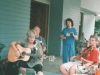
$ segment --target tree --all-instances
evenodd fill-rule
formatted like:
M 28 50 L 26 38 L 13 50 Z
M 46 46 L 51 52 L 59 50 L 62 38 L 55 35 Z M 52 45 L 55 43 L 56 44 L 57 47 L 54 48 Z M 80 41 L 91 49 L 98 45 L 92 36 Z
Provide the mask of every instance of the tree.
M 95 30 L 94 30 L 98 35 L 99 37 L 100 35 L 100 20 L 96 21 L 95 22 Z

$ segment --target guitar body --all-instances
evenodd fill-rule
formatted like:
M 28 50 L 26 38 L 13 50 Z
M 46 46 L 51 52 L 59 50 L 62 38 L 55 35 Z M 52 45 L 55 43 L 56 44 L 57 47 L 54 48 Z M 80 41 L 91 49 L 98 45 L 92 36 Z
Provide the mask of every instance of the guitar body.
M 10 62 L 14 62 L 19 60 L 28 61 L 30 57 L 31 56 L 25 55 L 21 58 L 18 58 L 16 55 L 16 54 L 15 50 L 11 47 L 13 46 L 11 46 L 8 53 L 8 59 Z M 24 48 L 21 46 L 17 44 L 16 46 L 18 50 L 18 51 L 21 55 L 22 52 L 28 53 L 31 53 L 31 49 L 29 48 Z

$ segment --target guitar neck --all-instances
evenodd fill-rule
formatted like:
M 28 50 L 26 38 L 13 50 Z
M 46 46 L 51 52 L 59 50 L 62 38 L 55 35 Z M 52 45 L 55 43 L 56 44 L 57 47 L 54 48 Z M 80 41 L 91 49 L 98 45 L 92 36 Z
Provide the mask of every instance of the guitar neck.
M 27 56 L 34 56 L 34 54 L 30 53 L 26 53 Z

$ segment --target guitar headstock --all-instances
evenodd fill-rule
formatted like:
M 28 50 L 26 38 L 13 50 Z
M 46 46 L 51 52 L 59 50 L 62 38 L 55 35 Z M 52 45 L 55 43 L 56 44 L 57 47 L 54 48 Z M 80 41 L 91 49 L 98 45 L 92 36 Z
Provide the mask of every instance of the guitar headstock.
M 49 61 L 53 61 L 57 58 L 53 55 L 50 55 L 49 57 Z
M 44 54 L 43 59 L 47 59 L 47 57 L 49 61 L 55 61 L 56 57 L 54 55 L 50 55 L 50 56 L 45 55 Z

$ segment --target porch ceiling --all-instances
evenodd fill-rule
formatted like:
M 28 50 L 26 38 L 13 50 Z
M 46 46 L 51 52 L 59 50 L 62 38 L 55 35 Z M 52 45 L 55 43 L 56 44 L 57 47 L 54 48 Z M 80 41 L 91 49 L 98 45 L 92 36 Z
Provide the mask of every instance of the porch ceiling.
M 90 14 L 88 13 L 95 15 L 95 18 L 98 20 L 100 20 L 100 17 L 96 15 L 100 14 L 100 8 L 99 10 L 100 4 L 100 0 L 81 0 L 81 11 L 82 11 L 86 14 Z

